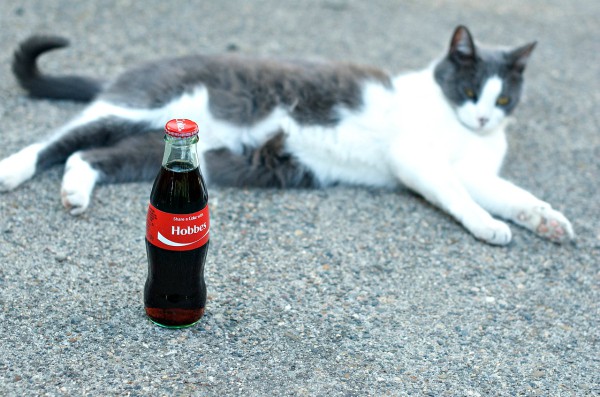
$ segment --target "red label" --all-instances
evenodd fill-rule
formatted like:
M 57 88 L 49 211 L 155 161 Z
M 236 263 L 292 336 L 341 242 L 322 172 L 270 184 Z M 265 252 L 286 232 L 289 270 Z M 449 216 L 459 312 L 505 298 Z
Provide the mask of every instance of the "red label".
M 196 249 L 204 245 L 208 242 L 210 225 L 208 204 L 204 209 L 195 213 L 187 214 L 175 214 L 164 212 L 159 210 L 151 204 L 149 204 L 147 216 L 146 229 L 146 239 L 152 244 L 160 248 L 173 251 L 184 251 Z

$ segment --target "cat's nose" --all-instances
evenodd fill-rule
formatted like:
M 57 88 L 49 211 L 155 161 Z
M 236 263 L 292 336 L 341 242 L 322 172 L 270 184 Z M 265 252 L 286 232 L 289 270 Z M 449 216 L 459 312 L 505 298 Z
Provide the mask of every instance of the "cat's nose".
M 482 117 L 478 118 L 478 121 L 480 125 L 480 127 L 484 127 L 488 122 L 489 120 L 490 119 L 485 117 Z

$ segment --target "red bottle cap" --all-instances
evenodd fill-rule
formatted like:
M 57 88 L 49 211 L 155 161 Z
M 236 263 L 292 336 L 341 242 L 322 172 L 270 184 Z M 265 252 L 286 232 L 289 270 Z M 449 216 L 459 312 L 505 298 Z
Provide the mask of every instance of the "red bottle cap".
M 194 121 L 187 119 L 171 119 L 165 126 L 165 131 L 167 135 L 178 138 L 186 138 L 191 137 L 197 134 L 199 130 L 197 125 Z

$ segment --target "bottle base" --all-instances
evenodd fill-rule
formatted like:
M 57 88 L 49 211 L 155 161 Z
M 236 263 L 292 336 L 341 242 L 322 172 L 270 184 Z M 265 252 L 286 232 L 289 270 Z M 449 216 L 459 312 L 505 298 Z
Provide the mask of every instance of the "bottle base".
M 174 329 L 187 328 L 192 326 L 199 322 L 199 321 L 204 315 L 205 308 L 195 309 L 187 309 L 171 308 L 167 309 L 157 308 L 150 308 L 146 307 L 145 309 L 148 319 L 155 324 L 164 328 Z

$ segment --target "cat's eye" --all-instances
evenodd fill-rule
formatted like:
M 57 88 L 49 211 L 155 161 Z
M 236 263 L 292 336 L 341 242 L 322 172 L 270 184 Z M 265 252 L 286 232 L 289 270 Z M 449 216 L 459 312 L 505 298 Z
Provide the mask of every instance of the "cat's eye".
M 505 106 L 509 104 L 510 100 L 509 98 L 505 96 L 502 96 L 497 99 L 497 104 L 501 106 Z
M 465 88 L 465 90 L 464 91 L 466 96 L 470 98 L 474 98 L 475 96 L 475 95 L 474 91 L 470 88 Z

